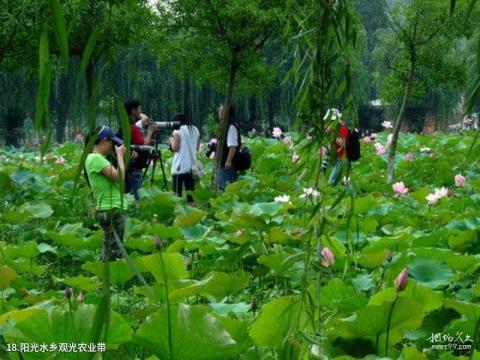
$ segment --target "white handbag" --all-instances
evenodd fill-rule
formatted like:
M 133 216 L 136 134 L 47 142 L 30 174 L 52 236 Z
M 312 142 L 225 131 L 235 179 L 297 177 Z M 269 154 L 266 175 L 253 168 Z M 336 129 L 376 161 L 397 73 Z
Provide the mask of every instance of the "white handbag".
M 187 128 L 187 131 L 184 131 L 184 138 L 186 139 L 187 143 L 188 153 L 189 151 L 191 162 L 192 160 L 192 165 L 191 170 L 194 177 L 199 179 L 205 177 L 205 172 L 203 163 L 199 160 L 197 159 L 196 154 L 192 149 L 195 148 L 196 150 L 196 145 L 194 148 L 190 141 L 189 132 Z

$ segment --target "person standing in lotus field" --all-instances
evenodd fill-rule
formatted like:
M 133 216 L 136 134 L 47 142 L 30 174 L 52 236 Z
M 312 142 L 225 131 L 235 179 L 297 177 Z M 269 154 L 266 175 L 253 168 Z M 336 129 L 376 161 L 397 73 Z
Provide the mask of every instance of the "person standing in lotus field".
M 85 161 L 85 167 L 86 177 L 94 195 L 96 202 L 96 218 L 104 233 L 102 248 L 101 261 L 104 262 L 116 259 L 121 257 L 121 251 L 115 239 L 115 235 L 123 242 L 125 223 L 125 211 L 127 207 L 122 197 L 121 188 L 121 183 L 125 178 L 125 164 L 124 160 L 125 148 L 121 139 L 115 135 L 109 127 L 104 126 L 93 134 L 96 138 L 92 151 L 88 155 Z M 117 158 L 118 166 L 116 169 L 105 157 L 115 151 Z M 88 145 L 90 136 L 85 139 Z M 110 251 L 110 257 L 106 256 Z
M 338 110 L 334 109 L 329 109 L 324 119 L 325 120 L 334 122 L 326 128 L 327 134 L 330 134 L 335 131 L 336 137 L 332 143 L 332 147 L 336 154 L 336 161 L 333 167 L 332 171 L 328 180 L 328 185 L 333 185 L 337 183 L 338 179 L 342 172 L 342 162 L 346 157 L 346 153 L 348 144 L 349 136 L 349 131 L 346 125 L 342 120 L 342 114 Z M 347 160 L 347 167 L 350 166 L 348 159 Z
M 153 135 L 158 127 L 154 124 L 150 124 L 150 120 L 146 115 L 142 113 L 142 109 L 140 101 L 136 99 L 125 101 L 124 106 L 130 122 L 131 145 L 151 145 Z M 133 195 L 136 201 L 140 200 L 140 195 L 139 191 L 142 185 L 143 179 L 143 170 L 148 162 L 141 154 L 134 154 L 130 162 L 127 167 L 126 182 L 127 191 Z M 145 126 L 147 129 L 147 133 L 145 137 L 142 131 Z
M 195 180 L 192 171 L 192 167 L 196 160 L 196 153 L 199 148 L 199 144 L 200 134 L 198 128 L 193 125 L 185 113 L 178 113 L 173 117 L 172 121 L 179 122 L 180 126 L 178 130 L 173 131 L 171 142 L 171 150 L 175 153 L 171 169 L 173 189 L 178 196 L 182 197 L 183 187 L 188 191 L 194 191 L 195 185 Z M 190 206 L 194 206 L 195 205 L 193 197 L 191 195 L 187 195 L 187 200 Z
M 226 137 L 224 141 L 222 152 L 222 158 L 220 172 L 219 187 L 221 191 L 224 191 L 226 186 L 230 183 L 237 181 L 238 176 L 238 172 L 233 162 L 234 157 L 241 144 L 241 139 L 237 124 L 235 120 L 235 111 L 233 105 L 231 105 L 229 110 L 228 119 L 228 127 Z M 221 105 L 219 109 L 219 119 L 223 119 L 225 112 L 224 105 Z

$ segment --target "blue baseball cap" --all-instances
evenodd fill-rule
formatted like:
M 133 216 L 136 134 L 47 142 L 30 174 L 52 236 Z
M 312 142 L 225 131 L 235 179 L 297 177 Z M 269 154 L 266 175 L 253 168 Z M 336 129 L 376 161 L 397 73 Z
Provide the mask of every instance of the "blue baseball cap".
M 106 126 L 102 126 L 102 127 L 97 137 L 98 140 L 101 140 L 105 138 L 109 139 L 116 145 L 123 145 L 123 140 L 117 136 L 113 133 L 110 127 Z

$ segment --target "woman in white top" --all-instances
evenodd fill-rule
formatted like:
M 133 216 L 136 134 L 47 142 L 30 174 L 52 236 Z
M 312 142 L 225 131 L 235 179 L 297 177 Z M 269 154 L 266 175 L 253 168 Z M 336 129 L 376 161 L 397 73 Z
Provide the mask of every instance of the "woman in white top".
M 199 130 L 195 126 L 191 124 L 189 118 L 183 113 L 177 113 L 172 120 L 180 122 L 180 129 L 174 131 L 171 144 L 171 148 L 175 153 L 171 170 L 173 184 L 173 188 L 179 197 L 182 197 L 182 192 L 184 186 L 187 191 L 193 191 L 195 183 L 192 173 L 192 167 L 196 159 L 196 153 L 199 147 L 199 143 L 200 135 Z M 193 205 L 193 198 L 189 195 L 187 195 L 187 200 L 189 204 Z

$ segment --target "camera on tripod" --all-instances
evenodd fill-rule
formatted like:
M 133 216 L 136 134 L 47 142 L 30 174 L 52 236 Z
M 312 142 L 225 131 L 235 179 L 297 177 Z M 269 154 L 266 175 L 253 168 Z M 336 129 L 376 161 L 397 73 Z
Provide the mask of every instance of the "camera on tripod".
M 149 125 L 156 125 L 157 128 L 162 129 L 162 128 L 166 129 L 171 128 L 175 130 L 178 130 L 180 127 L 180 122 L 176 121 L 165 121 L 163 122 L 155 121 L 152 119 L 149 123 Z
M 178 130 L 180 127 L 180 122 L 176 121 L 167 121 L 159 122 L 161 121 L 156 121 L 153 119 L 149 119 L 148 124 L 148 126 L 153 125 L 158 129 L 167 129 L 172 128 L 170 129 Z M 142 130 L 143 126 L 142 120 L 140 120 L 136 122 L 136 126 Z
M 145 155 L 149 155 L 155 152 L 156 151 L 154 147 L 153 146 L 143 145 L 131 145 L 130 147 L 131 151 L 134 151 L 140 154 Z

